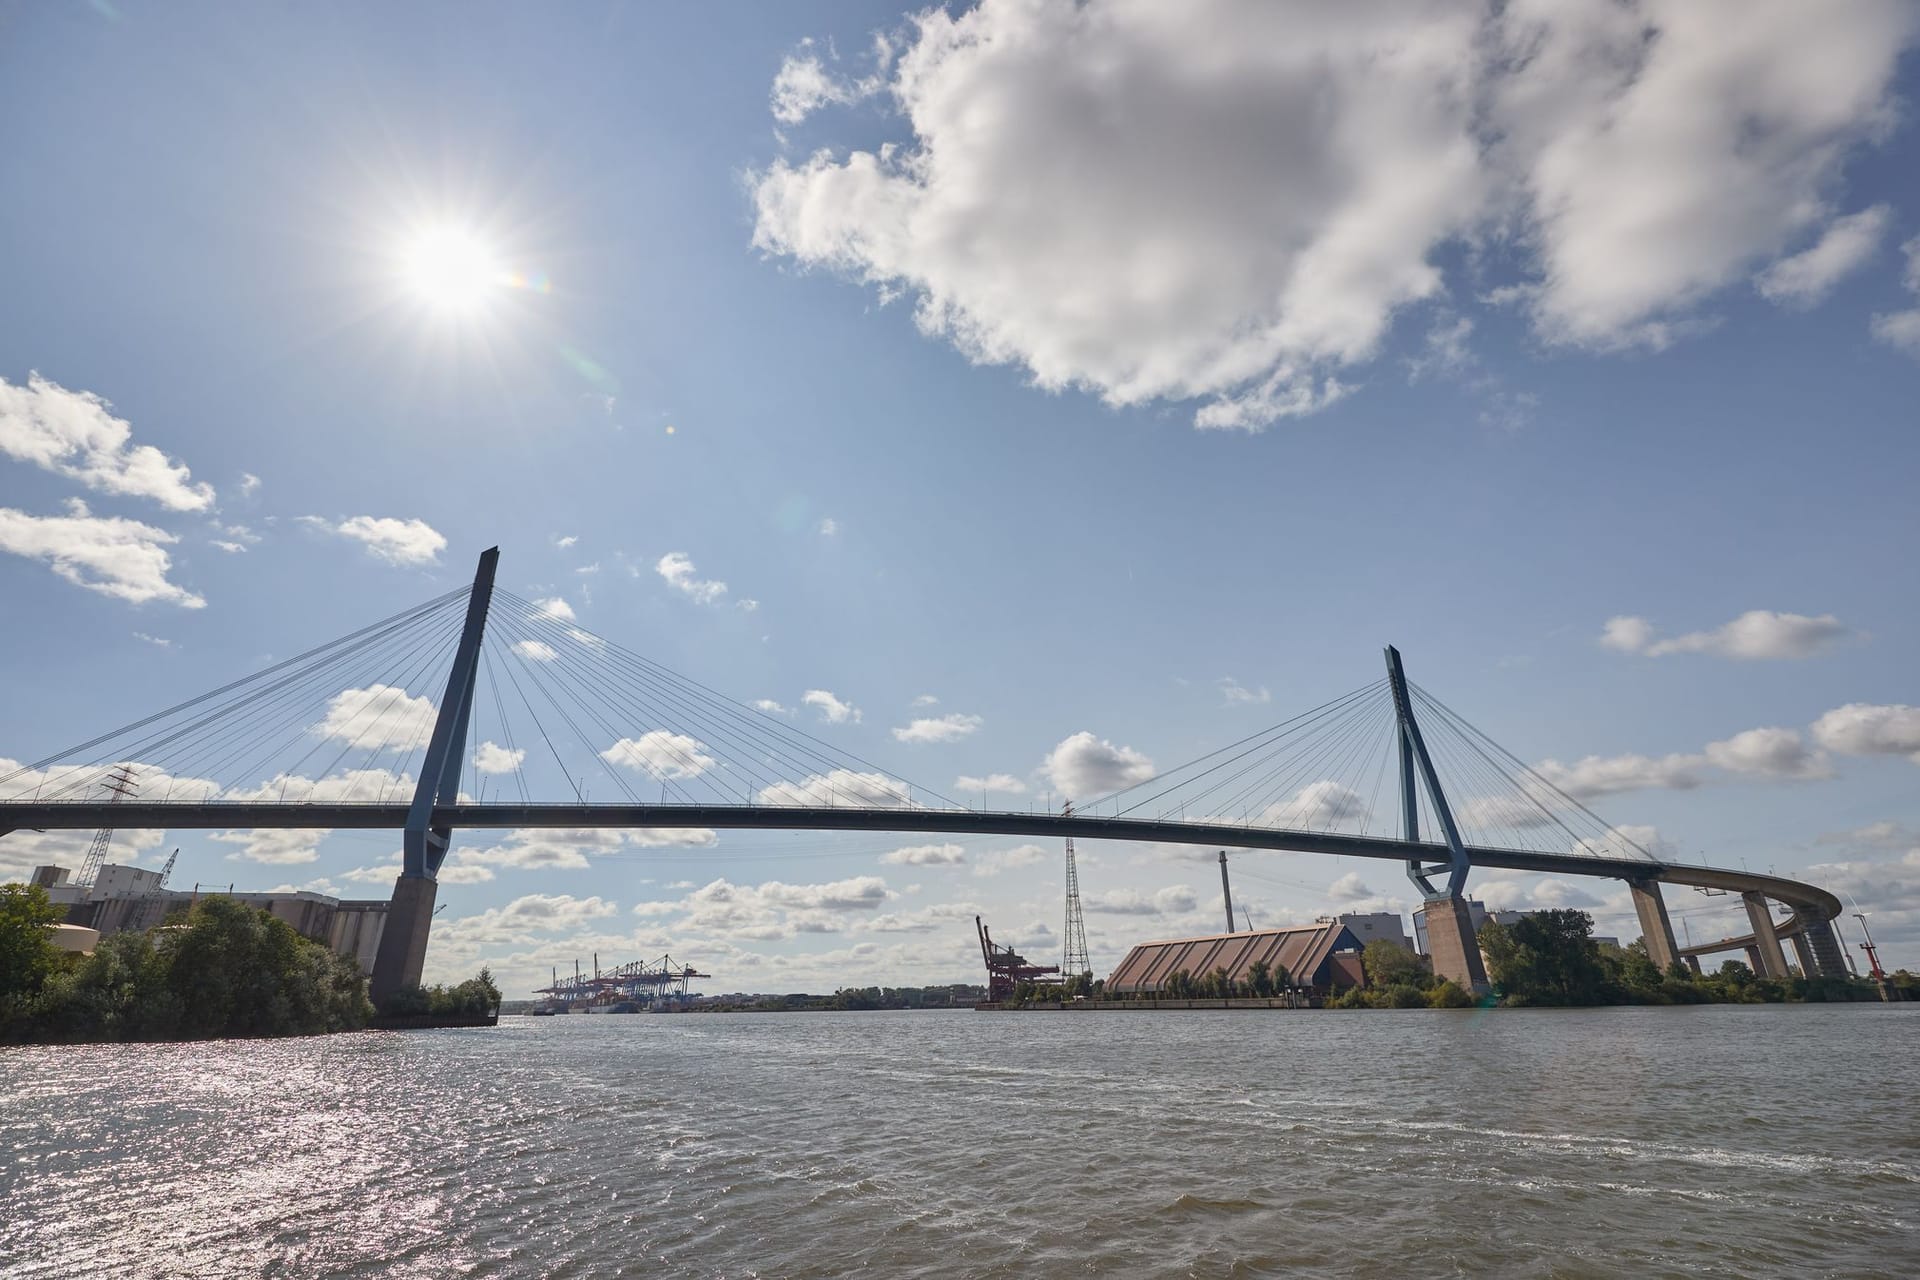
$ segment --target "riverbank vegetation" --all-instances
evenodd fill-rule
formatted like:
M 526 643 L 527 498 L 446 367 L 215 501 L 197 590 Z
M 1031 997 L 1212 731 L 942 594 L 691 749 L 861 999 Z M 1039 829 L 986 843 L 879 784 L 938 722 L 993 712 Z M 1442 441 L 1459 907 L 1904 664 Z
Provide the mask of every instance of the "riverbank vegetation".
M 1591 916 L 1577 909 L 1535 912 L 1510 925 L 1484 924 L 1478 934 L 1494 991 L 1501 1004 L 1512 1006 L 1591 1006 L 1596 1005 L 1875 1001 L 1881 997 L 1873 983 L 1853 978 L 1795 977 L 1772 979 L 1756 975 L 1746 963 L 1728 959 L 1713 972 L 1698 974 L 1678 961 L 1664 971 L 1649 958 L 1640 941 L 1625 948 L 1594 941 Z
M 358 965 L 303 937 L 282 920 L 223 896 L 207 896 L 149 933 L 127 932 L 102 937 L 91 954 L 63 953 L 52 946 L 49 927 L 63 917 L 40 887 L 0 886 L 0 1040 L 57 1042 L 178 1040 L 307 1034 L 362 1028 L 372 1013 Z
M 498 1016 L 502 1002 L 502 994 L 488 969 L 484 967 L 477 976 L 453 986 L 435 985 L 431 987 L 403 988 L 388 995 L 378 1014 L 384 1018 L 441 1018 L 453 1020 Z

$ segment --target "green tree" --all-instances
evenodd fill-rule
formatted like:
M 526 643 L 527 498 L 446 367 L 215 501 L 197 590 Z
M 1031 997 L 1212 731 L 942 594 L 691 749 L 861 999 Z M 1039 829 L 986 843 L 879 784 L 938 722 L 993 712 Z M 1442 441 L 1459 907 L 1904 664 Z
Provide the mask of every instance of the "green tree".
M 1268 961 L 1263 958 L 1252 962 L 1249 969 L 1249 982 L 1253 995 L 1258 998 L 1270 997 L 1273 993 L 1274 986 Z
M 1615 994 L 1591 937 L 1592 917 L 1576 909 L 1533 912 L 1508 927 L 1490 923 L 1480 929 L 1480 944 L 1486 955 L 1493 984 L 1510 1004 L 1589 1005 L 1609 1002 Z
M 64 919 L 63 911 L 51 903 L 44 887 L 13 884 L 0 886 L 0 1032 L 30 1012 L 59 965 L 59 953 L 51 941 L 51 927 Z
M 1429 1007 L 1451 1009 L 1472 1007 L 1475 1003 L 1472 995 L 1466 989 L 1449 979 L 1439 981 L 1425 994 Z
M 1362 964 L 1368 983 L 1376 987 L 1387 987 L 1399 984 L 1422 986 L 1430 974 L 1425 962 L 1411 950 L 1389 939 L 1380 938 L 1368 942 L 1362 952 Z

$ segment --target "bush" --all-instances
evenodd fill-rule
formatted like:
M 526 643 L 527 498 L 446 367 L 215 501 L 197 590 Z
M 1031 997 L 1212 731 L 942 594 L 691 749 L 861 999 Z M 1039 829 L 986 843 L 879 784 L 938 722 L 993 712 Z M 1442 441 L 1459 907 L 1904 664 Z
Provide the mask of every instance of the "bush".
M 28 1018 L 15 1024 L 14 1035 L 53 1040 L 170 1040 L 310 1034 L 362 1028 L 372 1012 L 358 965 L 299 935 L 283 921 L 222 895 L 201 899 L 181 921 L 148 934 L 124 933 L 103 938 L 92 954 L 45 984 Z
M 1456 1009 L 1473 1007 L 1476 1002 L 1470 992 L 1448 978 L 1439 982 L 1427 993 L 1427 1004 L 1433 1008 Z

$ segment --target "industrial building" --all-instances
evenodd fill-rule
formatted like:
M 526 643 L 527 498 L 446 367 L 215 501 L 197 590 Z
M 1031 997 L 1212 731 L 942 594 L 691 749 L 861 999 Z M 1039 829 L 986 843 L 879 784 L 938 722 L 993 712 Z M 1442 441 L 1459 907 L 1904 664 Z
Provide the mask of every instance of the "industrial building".
M 75 884 L 68 868 L 54 866 L 35 867 L 30 882 L 46 889 L 53 904 L 65 907 L 67 923 L 93 931 L 96 937 L 130 930 L 143 931 L 160 925 L 170 913 L 190 907 L 203 890 L 167 890 L 163 871 L 107 863 L 99 867 L 91 885 Z M 309 891 L 255 892 L 219 892 L 282 920 L 307 939 L 324 944 L 340 956 L 356 958 L 363 972 L 371 974 L 389 905 L 385 900 L 345 900 Z
M 1157 995 L 1175 973 L 1183 972 L 1199 980 L 1221 968 L 1235 982 L 1250 982 L 1253 965 L 1262 959 L 1276 976 L 1284 969 L 1290 984 L 1326 991 L 1364 984 L 1364 973 L 1360 959 L 1361 942 L 1348 927 L 1336 920 L 1322 920 L 1306 926 L 1245 931 L 1143 943 L 1133 947 L 1107 979 L 1105 990 L 1112 995 Z

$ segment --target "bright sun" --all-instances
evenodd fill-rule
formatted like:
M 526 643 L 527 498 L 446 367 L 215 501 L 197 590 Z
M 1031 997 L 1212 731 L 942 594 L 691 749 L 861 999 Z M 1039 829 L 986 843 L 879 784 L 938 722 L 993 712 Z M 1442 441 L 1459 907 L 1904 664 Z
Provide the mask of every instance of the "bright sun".
M 402 256 L 403 277 L 410 291 L 435 310 L 449 314 L 462 314 L 476 311 L 494 291 L 505 283 L 505 274 L 493 249 L 473 233 L 457 227 L 443 226 L 424 230 L 407 245 Z

